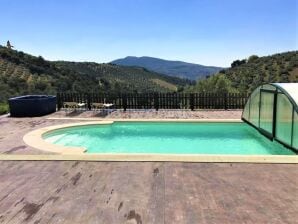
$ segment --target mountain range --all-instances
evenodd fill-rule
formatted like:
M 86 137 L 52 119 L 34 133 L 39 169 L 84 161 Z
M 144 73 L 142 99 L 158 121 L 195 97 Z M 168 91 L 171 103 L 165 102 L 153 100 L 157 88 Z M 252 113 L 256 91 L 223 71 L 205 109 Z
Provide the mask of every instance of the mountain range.
M 139 57 L 129 56 L 124 58 L 115 60 L 111 62 L 111 63 L 123 66 L 134 66 L 143 67 L 149 70 L 163 74 L 192 80 L 196 80 L 201 79 L 214 74 L 218 72 L 224 68 L 212 66 L 206 66 L 198 64 L 188 63 L 180 61 L 173 61 L 167 60 L 151 57 Z

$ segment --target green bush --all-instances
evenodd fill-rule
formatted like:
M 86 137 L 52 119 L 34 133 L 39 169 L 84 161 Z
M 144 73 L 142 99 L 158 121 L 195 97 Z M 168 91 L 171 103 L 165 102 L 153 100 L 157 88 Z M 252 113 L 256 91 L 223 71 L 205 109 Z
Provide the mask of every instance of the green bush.
M 4 103 L 0 103 L 0 115 L 5 114 L 9 112 L 9 108 L 8 104 Z

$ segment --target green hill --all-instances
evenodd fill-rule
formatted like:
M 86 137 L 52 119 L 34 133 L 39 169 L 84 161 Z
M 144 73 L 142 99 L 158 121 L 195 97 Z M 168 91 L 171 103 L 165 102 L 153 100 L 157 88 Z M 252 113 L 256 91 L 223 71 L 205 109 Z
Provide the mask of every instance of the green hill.
M 146 69 L 171 76 L 185 78 L 192 80 L 197 80 L 214 74 L 224 68 L 212 66 L 207 66 L 179 61 L 171 61 L 157 58 L 149 57 L 138 57 L 128 56 L 128 57 L 112 61 L 111 63 L 120 65 L 129 66 L 137 66 L 146 68 Z
M 219 74 L 215 75 L 203 80 L 198 81 L 196 85 L 188 89 L 188 91 L 201 91 L 221 93 L 224 92 L 229 92 L 250 93 L 258 86 L 265 83 L 280 82 L 298 82 L 298 51 L 292 51 L 290 52 L 280 53 L 269 56 L 263 57 L 259 57 L 255 55 L 251 56 L 247 59 L 241 60 L 237 60 L 232 63 L 230 68 L 223 70 L 221 70 Z
M 179 87 L 183 87 L 187 84 L 193 83 L 189 80 L 173 77 L 149 71 L 145 68 L 130 66 L 121 66 L 113 64 L 101 64 L 89 62 L 71 62 L 59 61 L 55 62 L 56 66 L 60 68 L 66 68 L 77 72 L 82 75 L 88 74 L 96 77 L 99 82 L 99 85 L 104 87 L 104 89 L 112 89 L 113 91 L 130 92 L 153 92 L 157 91 L 166 92 L 177 91 Z
M 187 80 L 168 76 L 149 71 L 143 68 L 122 66 L 110 64 L 103 64 L 84 62 L 67 62 L 61 61 L 53 62 L 45 60 L 41 57 L 37 57 L 24 53 L 20 51 L 10 50 L 4 47 L 0 46 L 0 102 L 6 101 L 9 97 L 26 94 L 54 94 L 58 91 L 93 92 L 151 92 L 155 91 L 164 92 L 169 92 L 174 91 L 192 82 Z

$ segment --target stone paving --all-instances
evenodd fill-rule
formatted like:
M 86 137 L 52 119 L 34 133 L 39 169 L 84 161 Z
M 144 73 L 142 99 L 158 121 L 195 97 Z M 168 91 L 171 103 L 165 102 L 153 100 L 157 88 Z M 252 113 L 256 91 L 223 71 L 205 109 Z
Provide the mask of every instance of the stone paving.
M 298 166 L 294 164 L 260 164 L 228 163 L 185 163 L 163 162 L 105 162 L 61 161 L 0 161 L 0 223 L 72 223 L 103 223 L 148 224 L 177 223 L 254 223 L 297 223 L 298 217 Z M 110 118 L 145 118 L 172 118 L 183 113 L 188 118 L 240 118 L 242 111 L 212 111 L 178 112 L 166 111 L 158 112 L 158 116 L 154 111 L 122 112 L 116 111 L 109 115 L 94 115 L 89 112 L 66 114 L 62 111 L 49 116 L 38 118 L 18 118 L 0 117 L 0 153 L 9 154 L 39 154 L 43 152 L 25 145 L 22 138 L 27 132 L 38 128 L 61 123 L 74 122 L 73 120 L 49 120 L 48 117 L 99 117 L 103 119 Z
M 74 111 L 68 111 L 62 110 L 52 115 L 52 117 L 94 117 L 104 118 L 111 119 L 153 119 L 241 119 L 242 110 L 197 110 L 193 111 L 189 110 L 158 110 L 160 111 L 152 110 L 128 110 L 125 112 L 122 110 L 117 110 L 110 113 L 107 111 L 86 111 L 82 110 Z

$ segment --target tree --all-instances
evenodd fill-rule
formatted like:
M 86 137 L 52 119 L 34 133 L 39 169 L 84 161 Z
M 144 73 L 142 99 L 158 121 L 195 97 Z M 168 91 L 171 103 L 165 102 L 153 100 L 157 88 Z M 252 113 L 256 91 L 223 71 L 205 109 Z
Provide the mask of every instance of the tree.
M 7 48 L 11 50 L 11 49 L 15 47 L 11 45 L 9 39 L 7 42 Z
M 216 82 L 215 87 L 217 93 L 228 93 L 231 88 L 231 81 L 226 78 L 223 74 L 219 74 L 217 78 L 218 78 Z
M 252 62 L 256 61 L 259 57 L 256 55 L 251 55 L 248 59 L 249 64 L 251 62 Z
M 242 59 L 244 60 L 236 60 L 232 62 L 231 67 L 233 68 L 241 65 L 246 63 L 247 62 L 246 59 Z

